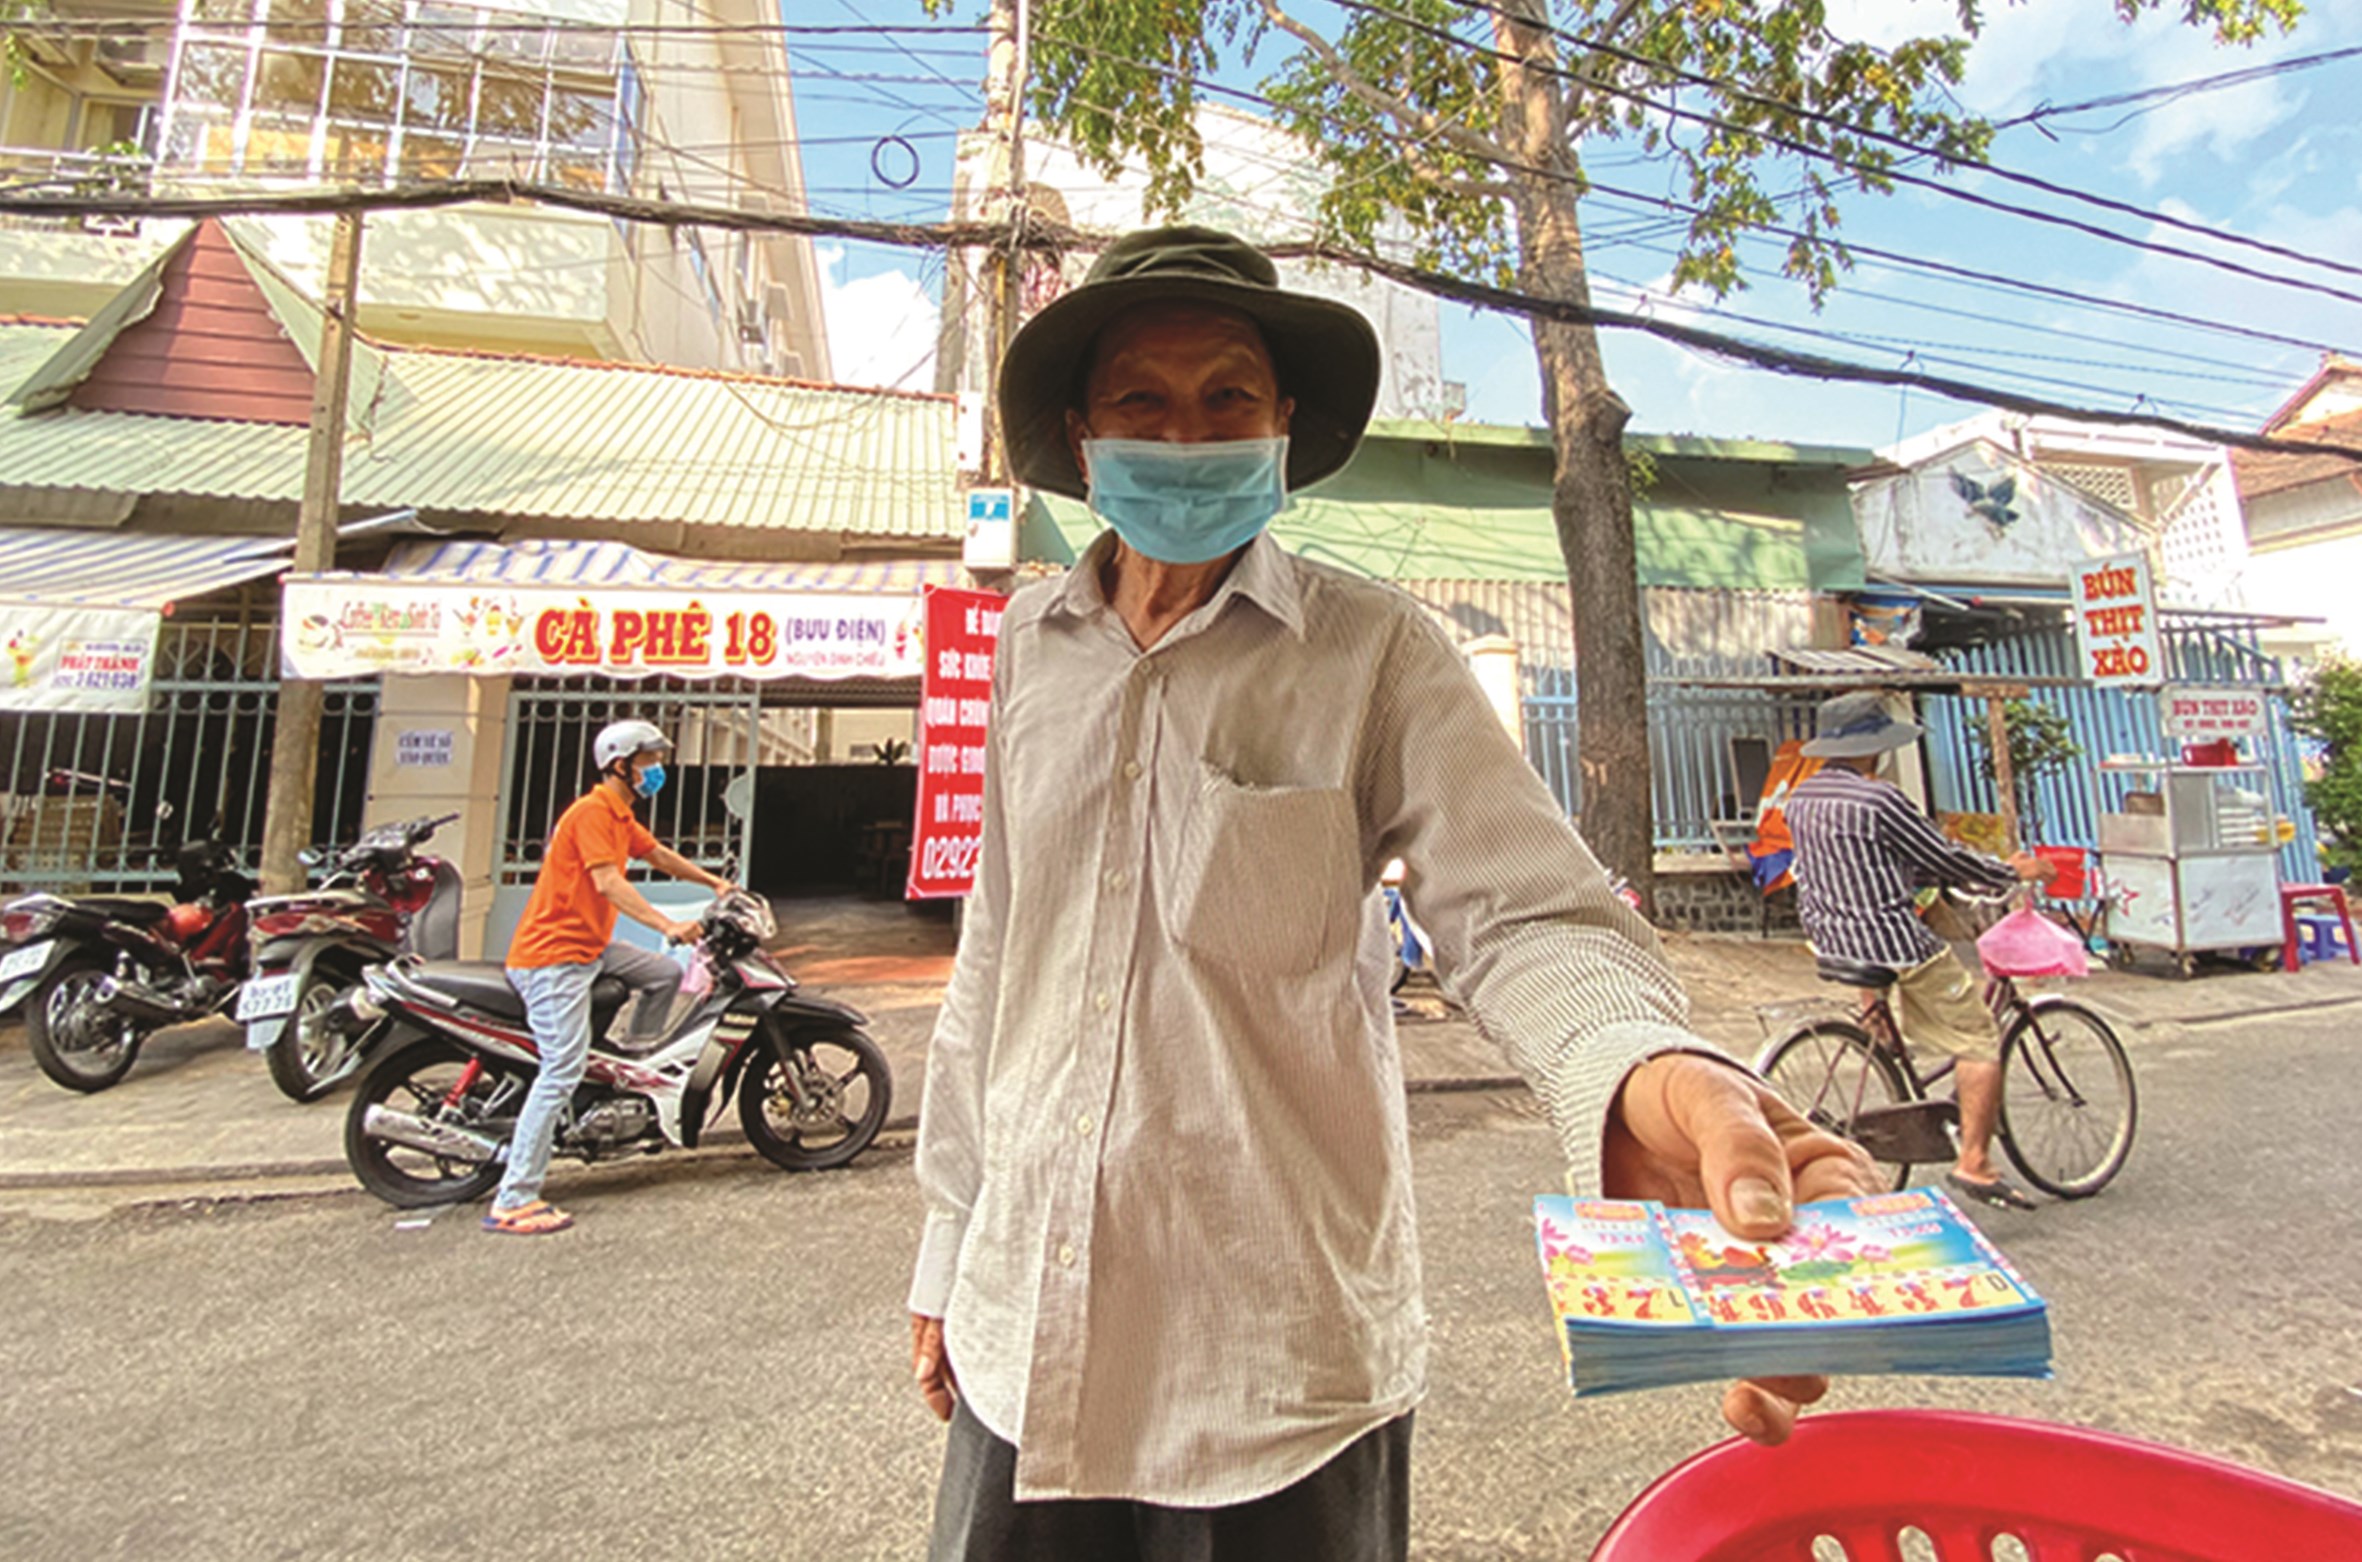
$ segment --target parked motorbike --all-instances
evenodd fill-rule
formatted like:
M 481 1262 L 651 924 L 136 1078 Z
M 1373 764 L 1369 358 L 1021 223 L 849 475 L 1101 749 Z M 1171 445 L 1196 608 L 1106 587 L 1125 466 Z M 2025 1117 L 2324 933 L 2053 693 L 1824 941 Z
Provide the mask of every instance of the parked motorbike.
M 761 1155 L 790 1171 L 839 1167 L 867 1148 L 885 1121 L 892 1094 L 888 1064 L 854 1008 L 800 994 L 796 982 L 762 947 L 776 931 L 766 902 L 733 890 L 705 911 L 684 988 L 691 1004 L 657 1043 L 641 1051 L 608 1034 L 627 995 L 622 982 L 603 976 L 592 987 L 593 1041 L 584 1077 L 556 1137 L 554 1152 L 589 1161 L 695 1145 L 736 1093 L 742 1129 Z M 349 1164 L 364 1187 L 397 1208 L 470 1201 L 492 1189 L 502 1174 L 516 1119 L 539 1068 L 523 1002 L 498 964 L 404 957 L 366 971 L 362 985 L 338 1001 L 325 1022 L 362 1032 L 383 1026 L 400 1032 L 364 1071 L 347 1116 L 345 1140 Z
M 263 1053 L 273 1082 L 296 1102 L 314 1100 L 356 1071 L 366 1057 L 354 1033 L 320 1023 L 340 995 L 360 981 L 363 969 L 406 953 L 447 960 L 458 954 L 461 878 L 451 863 L 416 852 L 437 830 L 461 817 L 456 813 L 377 826 L 333 856 L 306 851 L 306 863 L 331 862 L 332 872 L 319 887 L 294 894 L 259 898 L 247 905 L 254 968 L 240 995 L 236 1017 L 245 1028 L 248 1049 Z
M 247 973 L 249 956 L 245 903 L 257 888 L 228 847 L 210 838 L 180 845 L 173 854 L 177 881 L 172 904 L 137 898 L 29 895 L 0 908 L 0 938 L 14 946 L 0 961 L 0 1016 L 24 1002 L 29 1044 L 38 1065 L 56 1084 L 85 1093 L 107 1089 L 125 1077 L 147 1037 L 163 1027 L 200 1019 L 227 1008 Z

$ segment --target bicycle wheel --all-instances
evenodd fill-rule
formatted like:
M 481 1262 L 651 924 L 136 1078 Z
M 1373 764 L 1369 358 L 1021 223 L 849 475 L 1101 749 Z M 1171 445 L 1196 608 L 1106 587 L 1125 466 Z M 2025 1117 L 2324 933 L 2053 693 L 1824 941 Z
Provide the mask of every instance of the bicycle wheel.
M 2060 1198 L 2082 1198 L 2098 1192 L 2118 1173 L 2128 1157 L 2137 1126 L 2137 1093 L 2128 1057 L 2112 1029 L 2098 1014 L 2066 999 L 2044 999 L 2029 1006 L 2006 1033 L 2002 1055 L 2003 1092 L 1999 1118 L 2000 1138 L 2010 1159 L 2031 1184 Z
M 1852 1140 L 1855 1117 L 1868 1108 L 1899 1105 L 1916 1099 L 1895 1059 L 1876 1047 L 1863 1029 L 1842 1020 L 1823 1020 L 1805 1024 L 1782 1039 L 1764 1061 L 1761 1073 L 1786 1100 L 1815 1125 Z M 1910 1164 L 1880 1160 L 1878 1170 L 1898 1191 L 1908 1184 Z

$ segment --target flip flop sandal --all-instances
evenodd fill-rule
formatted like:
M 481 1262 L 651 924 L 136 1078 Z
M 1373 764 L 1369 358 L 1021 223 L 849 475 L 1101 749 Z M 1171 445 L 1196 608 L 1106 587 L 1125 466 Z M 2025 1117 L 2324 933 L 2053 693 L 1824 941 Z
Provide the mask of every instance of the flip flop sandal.
M 488 1212 L 481 1221 L 482 1229 L 489 1233 L 522 1236 L 536 1236 L 553 1234 L 570 1228 L 574 1222 L 572 1216 L 543 1201 L 538 1201 L 510 1210 Z
M 2040 1207 L 2035 1201 L 2005 1179 L 1997 1177 L 1989 1182 L 1975 1182 L 1954 1173 L 1947 1173 L 1945 1179 L 1947 1185 L 1959 1195 L 1991 1207 L 2022 1211 L 2033 1211 Z

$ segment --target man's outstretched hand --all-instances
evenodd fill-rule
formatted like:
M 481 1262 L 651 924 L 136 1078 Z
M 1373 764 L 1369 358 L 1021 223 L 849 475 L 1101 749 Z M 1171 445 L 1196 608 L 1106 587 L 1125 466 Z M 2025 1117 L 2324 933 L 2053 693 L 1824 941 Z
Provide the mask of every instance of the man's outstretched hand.
M 1668 1054 L 1650 1060 L 1630 1072 L 1610 1113 L 1602 1158 L 1602 1190 L 1610 1198 L 1654 1200 L 1673 1207 L 1707 1207 L 1732 1234 L 1765 1242 L 1787 1234 L 1796 1203 L 1880 1192 L 1873 1164 L 1859 1148 L 1808 1123 L 1767 1086 L 1731 1065 L 1699 1054 Z M 1788 1438 L 1800 1407 L 1818 1401 L 1828 1389 L 1825 1377 L 1768 1378 L 1734 1384 L 1723 1398 L 1722 1413 L 1731 1427 L 1757 1443 L 1776 1444 Z
M 939 1420 L 950 1421 L 958 1395 L 958 1387 L 944 1348 L 942 1319 L 912 1313 L 911 1317 L 913 1374 L 924 1402 Z

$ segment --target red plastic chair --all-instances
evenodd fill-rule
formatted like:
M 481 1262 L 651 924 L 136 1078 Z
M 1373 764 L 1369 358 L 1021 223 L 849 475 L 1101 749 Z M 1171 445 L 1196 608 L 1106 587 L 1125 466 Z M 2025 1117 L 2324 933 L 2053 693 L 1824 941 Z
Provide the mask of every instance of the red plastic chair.
M 1941 1562 L 1990 1562 L 1999 1536 L 2015 1536 L 2032 1562 L 2324 1562 L 2362 1557 L 2362 1507 L 2309 1487 L 2175 1449 L 2083 1429 L 1999 1417 L 1947 1412 L 1867 1411 L 1808 1416 L 1787 1445 L 1766 1449 L 1737 1439 L 1706 1450 L 1658 1479 L 1622 1514 L 1593 1554 L 1593 1562 L 1812 1562 L 1816 1536 L 1837 1540 L 1850 1562 L 1898 1562 L 1905 1527 L 1924 1533 Z
M 2283 883 L 2279 894 L 2283 924 L 2283 970 L 2293 972 L 2301 969 L 2303 940 L 2299 937 L 2298 914 L 2302 908 L 2325 906 L 2342 928 L 2349 959 L 2362 965 L 2362 948 L 2357 947 L 2355 931 L 2346 895 L 2341 885 L 2307 883 Z

